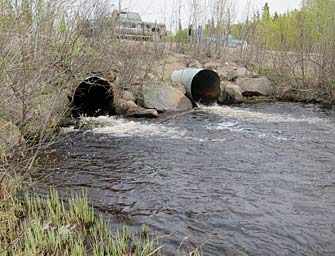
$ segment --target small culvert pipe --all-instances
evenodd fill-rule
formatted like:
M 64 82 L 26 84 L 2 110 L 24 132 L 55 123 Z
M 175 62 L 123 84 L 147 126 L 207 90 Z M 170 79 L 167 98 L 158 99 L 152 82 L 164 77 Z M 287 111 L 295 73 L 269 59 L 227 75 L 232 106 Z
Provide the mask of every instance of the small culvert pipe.
M 171 80 L 175 82 L 182 82 L 185 87 L 187 92 L 187 96 L 192 100 L 197 103 L 208 105 L 216 103 L 220 96 L 221 91 L 220 88 L 220 79 L 217 73 L 212 70 L 208 69 L 204 69 L 188 68 L 189 69 L 178 70 L 173 72 L 171 76 Z
M 112 114 L 114 109 L 114 96 L 113 89 L 110 83 L 105 79 L 101 77 L 97 76 L 92 76 L 87 78 L 80 83 L 76 89 L 72 98 L 73 110 L 72 112 L 75 117 L 82 115 L 90 116 L 94 117 L 103 115 Z

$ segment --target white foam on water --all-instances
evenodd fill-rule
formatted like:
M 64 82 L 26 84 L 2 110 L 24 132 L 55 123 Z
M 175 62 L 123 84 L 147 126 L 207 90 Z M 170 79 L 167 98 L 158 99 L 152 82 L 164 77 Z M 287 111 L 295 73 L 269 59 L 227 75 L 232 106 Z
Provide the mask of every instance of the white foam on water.
M 62 127 L 60 131 L 62 133 L 60 134 L 65 134 L 75 132 L 76 130 L 74 126 L 70 126 L 68 127 Z
M 158 137 L 198 142 L 202 142 L 213 141 L 206 137 L 203 138 L 190 136 L 190 134 L 187 134 L 187 130 L 179 127 L 175 127 L 165 126 L 161 124 L 146 122 L 148 121 L 135 121 L 120 117 L 99 116 L 101 117 L 82 117 L 81 120 L 82 125 L 80 129 L 76 129 L 72 126 L 67 128 L 62 128 L 62 133 L 69 133 L 78 131 L 82 130 L 86 132 L 92 132 L 98 134 L 113 136 L 118 137 L 130 137 L 134 136 L 149 137 Z M 225 140 L 219 139 L 218 138 L 217 142 Z
M 154 123 L 150 123 L 146 121 L 136 121 L 124 119 L 125 118 L 115 117 L 101 116 L 94 118 L 84 118 L 84 122 L 91 123 L 95 125 L 89 130 L 98 134 L 103 134 L 116 136 L 120 137 L 137 136 L 146 136 L 144 137 L 152 136 L 156 136 L 174 138 L 178 138 L 182 137 L 186 134 L 185 130 L 178 128 L 169 127 Z
M 227 117 L 232 117 L 246 119 L 250 120 L 263 122 L 282 123 L 304 123 L 321 125 L 325 126 L 329 128 L 335 128 L 330 122 L 326 119 L 315 117 L 304 117 L 298 118 L 290 115 L 272 114 L 253 111 L 248 110 L 234 107 L 222 106 L 215 105 L 213 106 L 201 106 L 201 109 L 223 116 Z
M 287 137 L 281 136 L 276 135 L 268 133 L 257 132 L 258 138 L 262 139 L 263 138 L 268 139 L 266 138 L 273 139 L 279 141 L 288 141 L 289 139 Z
M 238 132 L 240 131 L 244 131 L 244 129 L 240 127 L 238 122 L 231 122 L 227 121 L 227 122 L 216 123 L 208 125 L 206 128 L 209 130 L 228 130 L 232 132 L 234 131 Z
M 230 132 L 241 133 L 246 133 L 253 134 L 259 138 L 268 138 L 277 140 L 282 141 L 284 141 L 289 140 L 285 137 L 280 135 L 277 135 L 281 133 L 279 132 L 274 132 L 277 133 L 277 134 L 261 132 L 262 131 L 253 130 L 249 128 L 244 128 L 239 125 L 239 123 L 235 122 L 223 122 L 221 123 L 217 123 L 212 125 L 208 125 L 206 128 L 209 130 L 219 130 L 217 131 L 223 130 L 221 131 L 226 130 Z

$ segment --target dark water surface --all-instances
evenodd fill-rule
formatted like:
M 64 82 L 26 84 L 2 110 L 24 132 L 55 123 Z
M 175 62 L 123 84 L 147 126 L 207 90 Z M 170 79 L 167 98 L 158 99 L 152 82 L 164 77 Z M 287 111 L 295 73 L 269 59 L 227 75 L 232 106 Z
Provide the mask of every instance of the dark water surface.
M 60 171 L 47 174 L 45 179 L 61 191 L 80 191 L 87 188 L 90 201 L 109 216 L 115 223 L 124 222 L 136 228 L 144 223 L 163 236 L 166 254 L 173 254 L 182 241 L 192 246 L 201 246 L 205 255 L 335 255 L 335 112 L 323 112 L 317 106 L 283 103 L 276 103 L 253 106 L 248 108 L 220 107 L 209 107 L 159 123 L 163 119 L 150 121 L 102 117 L 92 120 L 102 126 L 84 132 L 65 130 L 67 138 L 58 148 Z

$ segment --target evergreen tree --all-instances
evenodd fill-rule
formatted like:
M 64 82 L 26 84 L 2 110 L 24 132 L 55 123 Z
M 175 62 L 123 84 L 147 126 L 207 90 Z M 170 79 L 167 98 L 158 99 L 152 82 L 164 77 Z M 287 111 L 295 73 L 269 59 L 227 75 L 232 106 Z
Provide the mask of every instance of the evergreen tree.
M 270 12 L 270 8 L 268 3 L 266 2 L 263 8 L 263 15 L 262 17 L 263 21 L 268 22 L 271 20 Z
M 279 17 L 278 13 L 276 11 L 273 18 L 273 21 L 276 21 Z

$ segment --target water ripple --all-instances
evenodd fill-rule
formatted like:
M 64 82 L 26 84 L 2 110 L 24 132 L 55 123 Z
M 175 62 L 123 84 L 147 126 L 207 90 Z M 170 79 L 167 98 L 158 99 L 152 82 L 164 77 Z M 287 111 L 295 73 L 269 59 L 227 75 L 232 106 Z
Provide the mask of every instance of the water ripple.
M 259 105 L 247 108 L 227 107 L 208 107 L 171 119 L 163 125 L 156 121 L 133 120 L 111 117 L 103 117 L 87 120 L 95 124 L 84 131 L 68 128 L 69 138 L 59 145 L 57 154 L 59 159 L 57 172 L 46 174 L 45 181 L 61 188 L 62 195 L 85 188 L 93 205 L 112 218 L 114 223 L 124 222 L 139 228 L 142 222 L 148 224 L 157 232 L 166 235 L 163 240 L 166 255 L 174 254 L 181 242 L 189 247 L 200 246 L 206 255 L 335 255 L 335 145 L 334 112 L 325 113 L 316 106 L 305 106 L 298 104 L 277 103 L 270 105 Z

